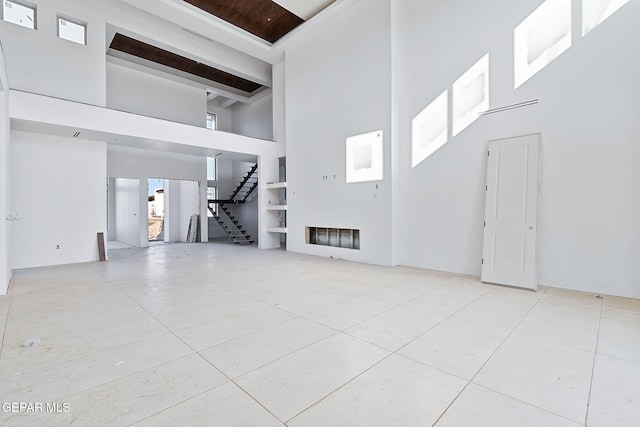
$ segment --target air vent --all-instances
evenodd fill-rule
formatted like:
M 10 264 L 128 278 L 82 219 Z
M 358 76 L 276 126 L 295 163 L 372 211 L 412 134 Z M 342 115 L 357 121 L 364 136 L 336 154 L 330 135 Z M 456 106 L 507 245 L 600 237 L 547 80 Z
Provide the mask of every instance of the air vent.
M 360 250 L 360 230 L 354 229 L 337 228 L 317 227 L 306 227 L 306 244 L 337 247 L 348 249 Z

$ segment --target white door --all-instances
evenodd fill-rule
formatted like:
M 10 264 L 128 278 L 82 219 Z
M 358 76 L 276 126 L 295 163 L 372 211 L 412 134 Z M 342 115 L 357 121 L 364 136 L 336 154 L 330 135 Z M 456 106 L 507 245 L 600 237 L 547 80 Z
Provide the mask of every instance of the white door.
M 488 151 L 485 209 L 485 221 L 481 280 L 485 282 L 537 289 L 537 213 L 539 158 L 540 134 L 490 141 Z

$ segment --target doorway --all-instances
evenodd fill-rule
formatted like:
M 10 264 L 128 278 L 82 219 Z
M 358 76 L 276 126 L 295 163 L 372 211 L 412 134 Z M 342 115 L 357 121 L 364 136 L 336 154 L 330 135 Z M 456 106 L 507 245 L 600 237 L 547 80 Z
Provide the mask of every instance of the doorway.
M 149 243 L 157 243 L 161 242 L 172 243 L 194 241 L 199 241 L 200 217 L 200 182 L 188 180 L 180 180 L 165 178 L 148 178 L 148 215 L 147 222 Z
M 156 178 L 149 178 L 148 181 L 148 242 L 157 242 L 164 241 L 164 179 Z

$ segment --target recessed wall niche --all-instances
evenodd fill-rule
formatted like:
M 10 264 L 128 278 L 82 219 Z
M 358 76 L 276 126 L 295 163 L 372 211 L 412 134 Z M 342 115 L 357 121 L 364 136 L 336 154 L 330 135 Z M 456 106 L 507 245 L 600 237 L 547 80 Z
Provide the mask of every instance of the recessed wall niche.
M 305 239 L 307 244 L 336 247 L 360 250 L 360 230 L 354 229 L 320 227 L 306 227 L 305 232 Z

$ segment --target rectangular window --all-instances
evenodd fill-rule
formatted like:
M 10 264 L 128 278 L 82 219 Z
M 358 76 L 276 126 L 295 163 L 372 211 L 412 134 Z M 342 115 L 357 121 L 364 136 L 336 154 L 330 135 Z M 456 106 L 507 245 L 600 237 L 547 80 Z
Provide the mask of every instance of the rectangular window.
M 206 127 L 209 129 L 217 129 L 217 121 L 216 114 L 212 113 L 207 113 L 207 118 Z
M 4 21 L 13 23 L 31 29 L 36 29 L 36 7 L 31 5 L 20 3 L 13 1 L 5 0 L 3 1 L 2 16 Z
M 58 36 L 62 39 L 68 40 L 79 44 L 86 45 L 86 24 L 64 18 L 59 16 L 58 19 Z
M 210 157 L 208 158 L 207 159 L 207 180 L 211 180 L 216 181 L 218 180 L 217 165 L 217 159 L 215 158 Z

